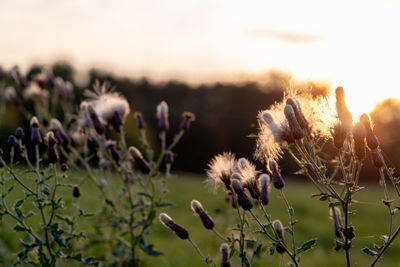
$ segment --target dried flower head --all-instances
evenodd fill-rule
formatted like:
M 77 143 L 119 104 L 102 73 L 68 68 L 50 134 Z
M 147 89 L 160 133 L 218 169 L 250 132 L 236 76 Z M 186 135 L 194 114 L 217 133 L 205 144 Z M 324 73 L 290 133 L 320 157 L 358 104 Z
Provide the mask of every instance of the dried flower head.
M 230 261 L 229 260 L 229 254 L 230 252 L 228 244 L 224 243 L 222 245 L 221 243 L 220 250 L 222 259 L 221 260 L 221 267 L 230 267 L 231 265 Z
M 273 184 L 276 189 L 280 189 L 284 187 L 285 183 L 281 174 L 280 171 L 278 164 L 274 160 L 270 159 L 268 163 L 268 168 L 271 174 Z
M 159 215 L 159 219 L 162 224 L 168 228 L 175 232 L 176 235 L 180 238 L 184 240 L 189 238 L 189 232 L 183 227 L 173 221 L 171 217 L 169 217 L 166 213 L 162 213 Z
M 304 134 L 302 129 L 297 120 L 295 114 L 293 107 L 290 105 L 286 104 L 284 109 L 284 113 L 289 125 L 290 133 L 292 137 L 296 140 L 303 138 Z
M 346 132 L 350 132 L 352 128 L 353 121 L 351 112 L 349 110 L 345 102 L 345 95 L 343 87 L 337 87 L 335 91 L 336 99 L 336 109 L 339 120 L 341 121 L 346 130 Z
M 339 120 L 339 122 L 335 124 L 332 135 L 333 135 L 333 138 L 334 144 L 337 149 L 341 149 L 343 146 L 347 135 L 346 130 L 342 123 Z
M 88 105 L 87 108 L 87 110 L 93 125 L 97 133 L 101 135 L 102 134 L 104 133 L 105 129 L 104 125 L 103 124 L 98 116 L 98 115 L 94 109 L 91 105 Z
M 283 226 L 280 220 L 275 220 L 272 222 L 272 226 L 276 237 L 280 242 L 277 244 L 276 249 L 278 253 L 283 254 L 286 250 L 286 243 L 284 237 Z
M 355 153 L 358 159 L 361 160 L 365 158 L 365 142 L 366 132 L 365 128 L 362 123 L 358 122 L 354 127 L 353 129 L 353 133 L 354 147 Z
M 368 146 L 371 150 L 375 150 L 378 148 L 379 144 L 379 142 L 377 138 L 372 129 L 371 122 L 369 116 L 366 114 L 362 114 L 360 118 L 360 121 L 363 125 L 366 131 L 366 141 Z
M 307 120 L 302 112 L 300 104 L 298 100 L 294 98 L 289 97 L 286 101 L 286 104 L 291 106 L 292 107 L 295 114 L 296 119 L 298 123 L 302 129 L 308 129 L 309 125 Z
M 239 158 L 235 167 L 236 172 L 241 176 L 242 183 L 244 187 L 248 189 L 250 194 L 254 199 L 258 199 L 260 196 L 260 191 L 258 186 L 257 175 L 256 167 L 245 158 Z
M 215 224 L 213 220 L 204 209 L 202 205 L 199 201 L 195 200 L 192 200 L 191 203 L 191 207 L 194 212 L 199 216 L 203 224 L 206 229 L 213 229 Z
M 190 112 L 183 112 L 182 115 L 182 121 L 180 125 L 180 128 L 185 131 L 186 131 L 190 128 L 191 122 L 195 121 L 196 118 L 194 114 Z
M 214 157 L 208 165 L 209 169 L 207 172 L 208 181 L 216 186 L 223 184 L 229 192 L 232 190 L 231 185 L 231 177 L 234 171 L 235 167 L 235 155 L 229 152 L 225 152 L 221 155 L 218 155 Z
M 164 101 L 162 101 L 157 107 L 157 113 L 158 123 L 158 127 L 162 130 L 167 130 L 169 129 L 168 110 L 168 106 L 166 102 Z
M 242 184 L 239 180 L 235 179 L 233 179 L 232 182 L 232 187 L 237 196 L 238 202 L 238 203 L 243 209 L 244 210 L 251 210 L 253 206 L 253 204 L 251 200 L 247 195 L 243 188 Z
M 113 88 L 110 88 L 110 86 L 106 81 L 102 84 L 97 80 L 93 86 L 94 91 L 85 90 L 84 94 L 88 98 L 87 102 L 91 105 L 103 124 L 111 124 L 111 126 L 114 121 L 116 112 L 120 118 L 123 123 L 130 112 L 130 108 L 128 103 L 126 99 L 118 93 L 112 92 Z

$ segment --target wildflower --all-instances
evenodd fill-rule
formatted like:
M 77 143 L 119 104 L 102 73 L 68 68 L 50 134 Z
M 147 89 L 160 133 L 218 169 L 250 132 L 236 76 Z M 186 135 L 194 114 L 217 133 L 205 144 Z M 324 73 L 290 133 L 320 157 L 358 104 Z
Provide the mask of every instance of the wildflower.
M 334 144 L 337 149 L 341 149 L 343 147 L 346 137 L 346 132 L 345 128 L 341 122 L 338 122 L 335 126 L 333 132 L 333 138 Z
M 209 169 L 207 172 L 208 181 L 212 183 L 217 186 L 223 183 L 228 191 L 232 191 L 231 184 L 231 177 L 233 173 L 235 166 L 235 155 L 229 152 L 225 152 L 221 155 L 215 156 L 213 160 L 208 164 Z
M 20 127 L 19 126 L 16 130 L 15 135 L 15 137 L 19 140 L 23 139 L 24 135 L 24 130 Z
M 261 186 L 260 198 L 261 202 L 263 205 L 267 205 L 269 202 L 270 183 L 270 177 L 266 174 L 261 174 L 259 178 Z
M 195 121 L 196 118 L 194 114 L 190 112 L 183 112 L 182 115 L 183 120 L 182 121 L 180 125 L 181 130 L 186 131 L 190 128 L 191 122 Z
M 138 128 L 140 129 L 144 129 L 145 127 L 145 122 L 143 116 L 144 115 L 140 112 L 135 112 L 134 115 L 136 119 L 137 125 Z
M 281 175 L 278 164 L 274 160 L 270 159 L 268 163 L 268 168 L 271 173 L 272 177 L 272 181 L 274 186 L 276 189 L 280 189 L 284 187 L 285 183 Z
M 143 158 L 143 157 L 142 153 L 135 147 L 131 146 L 128 150 L 130 155 L 132 156 L 136 164 L 139 168 L 142 173 L 147 174 L 151 171 L 149 163 Z
M 303 138 L 304 133 L 298 122 L 296 118 L 295 113 L 292 106 L 287 104 L 284 109 L 284 113 L 289 125 L 290 132 L 292 137 L 297 140 Z
M 222 256 L 221 265 L 221 267 L 230 267 L 231 265 L 230 261 L 229 260 L 229 248 L 228 244 L 224 243 L 220 245 L 220 251 Z
M 166 164 L 172 164 L 174 161 L 174 155 L 172 151 L 170 150 L 168 150 L 165 155 L 165 156 L 164 160 Z
M 107 140 L 104 145 L 105 149 L 109 150 L 114 161 L 118 163 L 120 159 L 120 154 L 117 149 L 117 144 L 116 142 L 112 140 Z
M 102 134 L 104 133 L 105 129 L 105 128 L 103 124 L 100 120 L 95 110 L 94 109 L 90 104 L 89 106 L 88 104 L 87 109 L 88 112 L 94 127 L 97 133 L 101 135 Z
M 384 165 L 384 164 L 383 160 L 378 153 L 380 153 L 376 150 L 372 150 L 370 154 L 371 156 L 372 161 L 374 166 L 379 169 L 383 167 Z
M 157 107 L 157 111 L 158 125 L 159 129 L 164 131 L 169 129 L 168 110 L 168 106 L 166 102 L 164 101 L 162 101 Z
M 73 187 L 73 195 L 75 198 L 79 198 L 81 195 L 79 187 L 76 183 Z
M 341 214 L 340 209 L 337 207 L 331 207 L 333 208 L 329 209 L 330 219 L 333 221 L 334 225 L 334 229 L 336 237 L 340 238 L 341 237 L 340 233 L 344 227 L 343 226 Z
M 112 92 L 113 88 L 110 89 L 109 84 L 105 83 L 101 84 L 97 81 L 93 86 L 94 92 L 86 90 L 84 94 L 88 97 L 88 102 L 92 107 L 95 112 L 99 117 L 103 124 L 111 124 L 115 130 L 119 131 L 119 124 L 124 122 L 126 118 L 130 112 L 130 108 L 128 103 L 126 99 L 118 93 Z
M 189 238 L 189 232 L 183 227 L 176 223 L 165 213 L 161 213 L 159 216 L 159 219 L 162 224 L 167 227 L 174 231 L 176 235 L 180 238 L 184 240 Z
M 31 130 L 31 140 L 32 144 L 37 145 L 41 143 L 42 141 L 42 140 L 39 128 L 40 127 L 38 119 L 34 116 L 31 120 L 30 122 Z
M 346 133 L 350 131 L 352 127 L 352 115 L 350 111 L 348 109 L 345 102 L 345 96 L 344 89 L 341 87 L 337 87 L 335 91 L 336 99 L 336 109 L 339 120 L 341 121 L 346 130 Z
M 48 132 L 45 138 L 45 139 L 47 146 L 47 151 L 48 159 L 50 163 L 55 163 L 57 162 L 59 158 L 58 153 L 56 148 L 57 142 L 56 137 L 55 139 L 54 134 L 51 130 L 50 132 Z
M 17 141 L 15 136 L 14 135 L 10 135 L 8 139 L 8 144 L 10 147 L 14 147 L 16 145 Z
M 301 110 L 300 104 L 297 99 L 293 98 L 289 98 L 286 100 L 286 104 L 291 106 L 293 109 L 296 119 L 298 123 L 302 129 L 308 129 L 308 122 L 304 116 Z
M 253 199 L 258 199 L 260 196 L 260 191 L 258 187 L 257 174 L 257 172 L 255 166 L 248 161 L 248 160 L 244 158 L 240 158 L 237 162 L 235 170 L 241 175 L 243 187 L 248 188 L 249 192 Z
M 69 168 L 69 167 L 66 163 L 62 163 L 60 166 L 61 170 L 64 172 L 66 172 Z
M 363 125 L 366 131 L 366 141 L 368 146 L 371 150 L 375 150 L 378 148 L 379 144 L 378 140 L 373 131 L 371 125 L 370 119 L 368 115 L 366 114 L 362 114 L 360 118 L 360 121 Z
M 262 160 L 268 156 L 277 159 L 282 153 L 281 145 L 284 141 L 284 134 L 282 129 L 278 125 L 275 121 L 273 115 L 268 111 L 264 111 L 259 113 L 258 120 L 260 128 L 258 135 L 256 154 L 256 158 L 257 157 Z
M 358 159 L 361 160 L 365 158 L 365 142 L 366 132 L 365 128 L 362 123 L 358 122 L 354 127 L 353 131 L 354 147 L 355 153 Z
M 59 143 L 67 143 L 69 142 L 69 138 L 67 134 L 65 132 L 61 123 L 58 119 L 52 118 L 50 122 L 49 130 L 50 130 L 54 133 L 55 137 Z
M 253 206 L 253 204 L 252 202 L 244 190 L 240 181 L 236 179 L 232 179 L 232 185 L 233 189 L 237 196 L 239 205 L 244 209 L 242 210 L 251 210 Z
M 214 228 L 214 224 L 215 225 L 213 220 L 204 209 L 202 205 L 199 201 L 195 200 L 192 200 L 191 203 L 191 207 L 194 212 L 199 216 L 205 228 L 210 230 Z
M 284 238 L 283 227 L 282 223 L 278 220 L 275 220 L 272 222 L 272 226 L 276 237 L 279 241 L 279 242 L 276 247 L 277 252 L 281 254 L 283 254 L 286 250 L 286 243 Z

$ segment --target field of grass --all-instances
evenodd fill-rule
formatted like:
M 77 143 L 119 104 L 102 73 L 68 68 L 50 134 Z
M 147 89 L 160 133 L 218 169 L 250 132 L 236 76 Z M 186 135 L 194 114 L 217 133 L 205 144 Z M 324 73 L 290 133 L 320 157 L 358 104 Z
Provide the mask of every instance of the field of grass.
M 218 248 L 221 242 L 211 231 L 204 229 L 198 217 L 194 216 L 190 206 L 190 200 L 195 199 L 200 201 L 215 221 L 217 230 L 224 235 L 230 235 L 232 229 L 228 227 L 236 220 L 236 212 L 231 207 L 230 203 L 225 200 L 223 192 L 212 193 L 203 182 L 206 177 L 202 175 L 182 174 L 169 178 L 167 200 L 175 203 L 175 206 L 160 210 L 168 213 L 175 221 L 188 229 L 193 240 L 197 243 L 204 253 L 212 258 L 218 266 L 220 259 Z M 286 195 L 295 211 L 295 217 L 299 222 L 295 225 L 296 241 L 298 246 L 303 242 L 313 238 L 318 239 L 315 248 L 304 253 L 301 258 L 301 266 L 345 266 L 344 250 L 337 252 L 333 250 L 335 237 L 332 223 L 329 219 L 326 203 L 310 196 L 316 192 L 311 185 L 292 179 L 287 181 L 285 189 Z M 369 266 L 373 258 L 360 251 L 366 246 L 372 247 L 374 243 L 381 244 L 380 236 L 387 233 L 389 218 L 388 212 L 381 202 L 383 195 L 382 189 L 367 184 L 367 188 L 356 195 L 357 202 L 352 207 L 353 213 L 350 219 L 351 224 L 355 226 L 356 236 L 351 252 L 352 260 L 352 266 Z M 149 238 L 155 245 L 156 250 L 163 251 L 164 255 L 155 258 L 142 254 L 147 266 L 205 266 L 188 241 L 181 240 L 157 221 L 153 228 L 154 232 Z M 0 223 L 0 263 L 6 264 L 15 254 L 19 249 L 17 234 L 12 229 L 14 225 L 6 216 Z M 90 211 L 99 209 L 100 195 L 96 188 L 88 181 L 81 188 L 82 195 L 79 200 L 81 207 Z M 272 215 L 272 219 L 280 219 L 286 226 L 289 220 L 284 204 L 276 190 L 272 189 L 270 203 L 267 207 L 267 211 Z M 400 248 L 400 238 L 390 248 L 377 266 L 399 266 L 400 256 L 397 252 Z M 254 266 L 278 266 L 282 258 L 277 254 L 270 256 L 268 251 L 264 251 L 261 259 L 255 258 L 253 262 Z M 74 200 L 71 195 L 71 188 L 66 187 L 60 189 L 66 200 L 66 206 L 73 206 Z M 92 217 L 82 218 L 82 231 L 90 230 Z M 71 173 L 69 178 L 72 185 L 81 177 L 81 173 Z M 268 246 L 271 242 L 263 237 L 257 241 Z M 250 224 L 255 224 L 254 220 L 249 215 L 247 218 Z M 288 263 L 290 259 L 285 256 L 283 262 Z M 400 220 L 394 220 L 394 226 L 398 225 Z M 238 266 L 239 262 L 233 261 L 233 266 Z M 262 217 L 256 206 L 254 210 Z M 28 203 L 23 209 L 30 208 Z M 98 256 L 102 254 L 101 250 L 97 252 Z

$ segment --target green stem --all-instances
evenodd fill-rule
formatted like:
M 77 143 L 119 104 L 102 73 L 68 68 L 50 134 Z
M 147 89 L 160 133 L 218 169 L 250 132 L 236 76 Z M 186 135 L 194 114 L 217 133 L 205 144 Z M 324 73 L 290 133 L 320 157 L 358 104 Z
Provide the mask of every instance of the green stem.
M 400 226 L 399 226 L 393 235 L 392 238 L 390 238 L 386 245 L 384 247 L 379 253 L 371 264 L 370 267 L 376 266 L 375 265 L 387 249 L 391 244 L 395 238 L 396 238 L 400 231 Z
M 205 257 L 198 246 L 194 242 L 190 237 L 189 235 L 188 240 L 192 245 L 195 249 L 202 259 L 207 265 L 211 267 L 212 265 L 209 263 L 208 258 Z

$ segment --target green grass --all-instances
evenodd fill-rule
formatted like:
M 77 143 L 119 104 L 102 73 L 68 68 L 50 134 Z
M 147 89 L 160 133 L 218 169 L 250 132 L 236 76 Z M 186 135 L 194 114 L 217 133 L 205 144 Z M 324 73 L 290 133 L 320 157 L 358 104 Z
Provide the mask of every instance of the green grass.
M 205 175 L 176 175 L 169 179 L 167 200 L 175 203 L 175 206 L 162 209 L 159 213 L 163 211 L 168 213 L 175 221 L 188 229 L 192 238 L 199 246 L 205 254 L 211 257 L 218 266 L 220 261 L 219 246 L 221 242 L 211 231 L 204 229 L 198 217 L 194 216 L 190 206 L 190 200 L 195 199 L 200 201 L 215 221 L 217 230 L 224 235 L 230 235 L 232 230 L 231 226 L 235 223 L 237 213 L 225 199 L 225 194 L 221 191 L 214 194 L 203 183 Z M 288 199 L 295 211 L 295 218 L 299 221 L 295 226 L 296 241 L 297 247 L 303 242 L 313 238 L 317 238 L 317 244 L 313 249 L 304 253 L 301 257 L 301 266 L 345 266 L 345 258 L 344 251 L 337 252 L 333 250 L 335 237 L 332 223 L 328 215 L 327 203 L 310 196 L 317 191 L 310 185 L 293 179 L 288 180 L 284 190 Z M 383 192 L 379 187 L 369 184 L 366 189 L 355 195 L 356 203 L 352 205 L 352 213 L 350 220 L 356 231 L 356 236 L 351 250 L 352 266 L 369 266 L 373 258 L 364 254 L 361 250 L 366 246 L 372 247 L 373 243 L 381 244 L 380 236 L 387 233 L 389 221 L 389 217 L 387 209 L 382 203 Z M 155 249 L 163 251 L 164 255 L 157 257 L 152 257 L 142 254 L 147 266 L 205 266 L 188 241 L 181 240 L 157 221 L 153 228 L 153 233 L 148 239 L 155 244 Z M 15 253 L 21 248 L 18 243 L 21 235 L 12 230 L 15 224 L 5 216 L 0 223 L 0 265 L 15 257 Z M 82 195 L 79 200 L 81 207 L 88 211 L 98 211 L 101 206 L 102 200 L 97 189 L 88 180 L 81 188 Z M 284 225 L 288 225 L 289 218 L 282 200 L 276 190 L 272 189 L 270 203 L 267 208 L 273 219 L 280 219 Z M 400 248 L 400 238 L 393 243 L 377 266 L 397 266 L 400 261 L 400 256 L 397 252 Z M 261 259 L 254 258 L 254 266 L 278 266 L 282 257 L 277 254 L 270 256 L 268 251 L 263 251 Z M 74 202 L 70 187 L 64 187 L 59 190 L 65 197 L 65 204 L 67 208 L 74 208 Z M 95 217 L 81 218 L 82 231 L 93 231 L 92 224 Z M 82 177 L 82 173 L 70 172 L 68 180 L 73 185 Z M 20 194 L 18 185 L 9 200 L 10 205 Z M 262 236 L 258 241 L 269 249 L 271 242 Z M 254 220 L 247 215 L 248 222 L 256 227 Z M 28 210 L 32 204 L 24 203 L 23 210 Z M 31 224 L 40 223 L 36 217 L 32 217 Z M 284 263 L 289 263 L 289 259 L 286 255 L 283 259 Z M 239 266 L 238 261 L 233 261 L 233 266 Z M 398 225 L 400 220 L 395 219 L 394 226 Z M 258 211 L 258 206 L 253 209 L 262 217 Z M 101 256 L 102 251 L 95 252 Z M 115 188 L 115 194 L 120 193 Z

